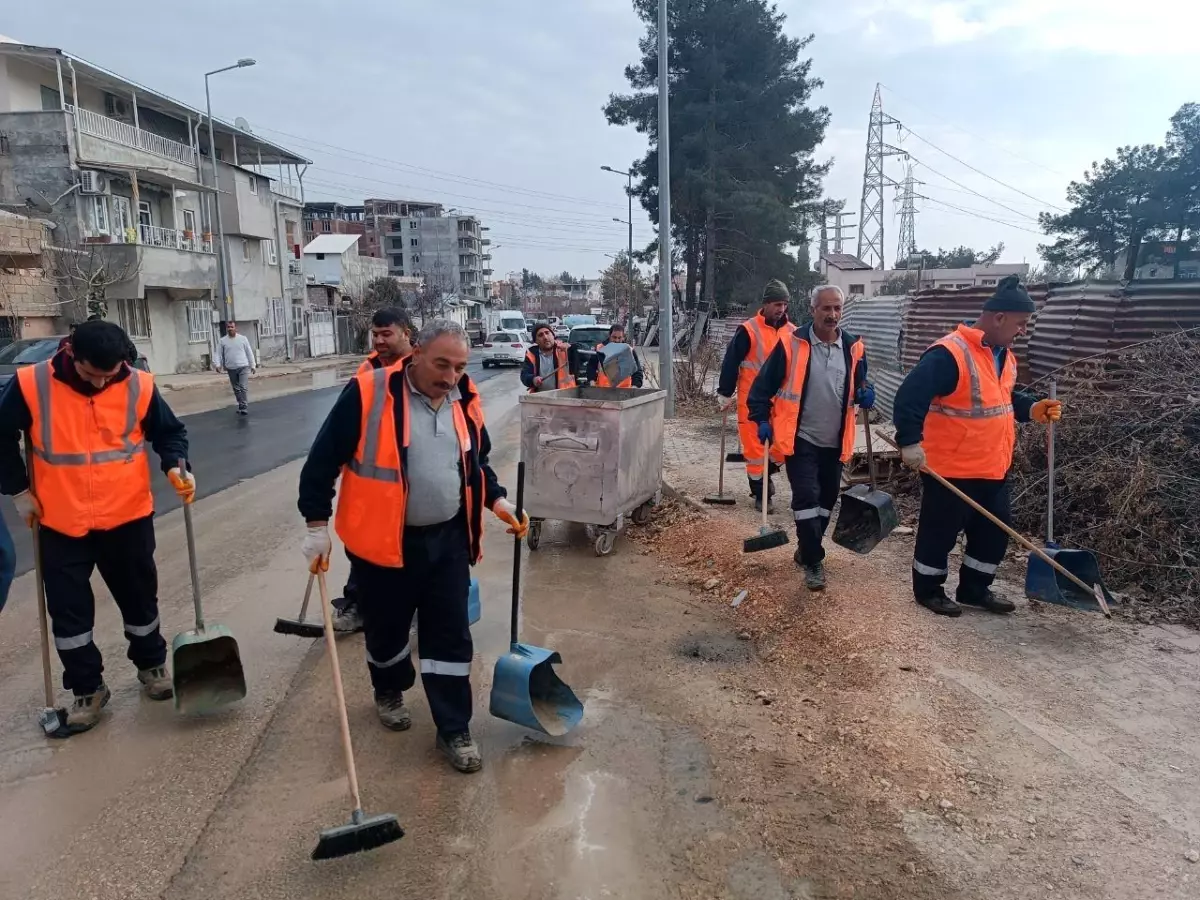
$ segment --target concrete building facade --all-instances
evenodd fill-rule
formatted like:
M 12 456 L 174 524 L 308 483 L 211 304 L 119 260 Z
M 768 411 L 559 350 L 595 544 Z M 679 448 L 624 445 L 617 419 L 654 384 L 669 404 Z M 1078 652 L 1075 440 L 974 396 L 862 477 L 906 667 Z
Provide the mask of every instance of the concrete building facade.
M 200 111 L 55 48 L 0 42 L 0 209 L 32 211 L 52 224 L 51 251 L 57 259 L 73 260 L 68 276 L 55 275 L 56 302 L 65 321 L 77 321 L 95 313 L 121 323 L 155 372 L 195 371 L 209 365 L 219 322 L 232 315 L 267 359 L 294 352 L 288 299 L 304 299 L 303 282 L 289 284 L 286 262 L 286 222 L 292 222 L 293 243 L 299 243 L 301 212 L 297 168 L 309 161 L 236 126 L 214 122 L 217 165 L 215 182 L 208 153 L 208 130 Z M 231 293 L 224 303 L 220 296 L 214 183 L 219 187 Z
M 911 274 L 915 277 L 917 271 L 902 269 L 877 270 L 851 254 L 840 253 L 823 253 L 818 262 L 818 270 L 828 284 L 839 286 L 848 300 L 857 297 L 872 297 L 883 293 L 884 282 Z M 997 263 L 954 269 L 920 269 L 920 289 L 935 288 L 961 289 L 979 286 L 985 287 L 994 286 L 1007 275 L 1016 274 L 1024 280 L 1029 270 L 1028 263 L 1012 264 Z
M 369 247 L 377 248 L 377 253 L 387 260 L 390 275 L 422 277 L 430 290 L 480 301 L 490 296 L 491 258 L 488 248 L 491 242 L 485 235 L 487 231 L 477 217 L 445 209 L 442 204 L 413 201 L 369 199 L 365 201 L 366 232 Z
M 52 264 L 47 258 L 48 230 L 44 222 L 24 216 L 0 211 L 0 345 L 24 338 L 44 337 L 56 334 L 59 312 L 53 278 L 48 269 Z

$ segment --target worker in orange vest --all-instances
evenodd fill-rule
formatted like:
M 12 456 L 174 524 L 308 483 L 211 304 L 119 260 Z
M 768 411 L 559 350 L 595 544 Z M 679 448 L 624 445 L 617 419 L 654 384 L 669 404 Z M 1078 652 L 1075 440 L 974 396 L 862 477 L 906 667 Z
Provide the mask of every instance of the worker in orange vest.
M 553 328 L 547 324 L 540 324 L 534 331 L 535 346 L 528 350 L 520 373 L 520 380 L 530 393 L 576 387 L 576 381 L 573 373 L 579 365 L 575 349 L 562 342 L 556 340 Z
M 785 456 L 798 544 L 793 561 L 804 570 L 807 589 L 814 591 L 825 590 L 823 537 L 839 494 L 843 465 L 851 459 L 855 443 L 857 408 L 872 408 L 875 394 L 867 379 L 867 362 L 862 339 L 840 328 L 844 296 L 838 286 L 820 285 L 811 294 L 812 321 L 779 342 L 752 385 L 748 400 L 750 418 L 757 424 L 760 441 L 773 440 L 773 447 Z
M 588 363 L 588 377 L 594 386 L 601 387 L 608 387 L 612 386 L 602 367 L 604 356 L 602 352 L 603 348 L 611 343 L 625 343 L 626 338 L 624 325 L 617 323 L 610 327 L 608 340 L 596 345 L 596 353 Z M 643 371 L 635 356 L 637 367 L 632 375 L 624 379 L 616 386 L 620 388 L 641 388 L 643 384 Z
M 1017 362 L 1010 345 L 1024 332 L 1036 306 L 1015 274 L 1002 279 L 975 323 L 963 324 L 931 346 L 905 378 L 894 400 L 894 422 L 904 464 L 920 471 L 924 466 L 944 477 L 1003 522 L 1012 522 L 1007 478 L 1016 437 L 1015 422 L 1035 421 L 1047 425 L 1061 418 L 1061 404 L 1016 389 Z M 984 516 L 979 515 L 929 475 L 922 472 L 922 501 L 913 561 L 913 588 L 916 601 L 939 615 L 959 616 L 964 604 L 1006 615 L 1016 609 L 1013 603 L 989 590 L 1007 547 L 1007 535 Z M 948 554 L 963 530 L 967 536 L 954 600 L 943 590 L 948 574 Z
M 747 402 L 751 386 L 771 352 L 783 337 L 790 335 L 795 328 L 786 318 L 790 294 L 783 282 L 773 279 L 764 288 L 761 308 L 757 314 L 739 325 L 725 352 L 717 389 L 719 410 L 724 413 L 733 405 L 736 392 L 738 431 L 744 457 L 751 495 L 758 510 L 762 509 L 764 480 L 767 485 L 766 499 L 769 510 L 773 511 L 774 486 L 770 477 L 782 467 L 784 456 L 773 447 L 770 452 L 769 472 L 763 470 L 764 446 L 758 436 L 758 427 L 749 417 Z
M 422 328 L 412 354 L 392 366 L 357 375 L 339 397 L 315 439 L 300 476 L 298 507 L 307 527 L 302 550 L 312 572 L 327 568 L 331 547 L 328 525 L 339 475 L 340 487 L 335 525 L 356 573 L 369 670 L 378 718 L 388 730 L 407 731 L 412 722 L 402 694 L 416 683 L 408 633 L 416 612 L 422 682 L 437 730 L 436 746 L 459 772 L 477 772 L 483 761 L 469 730 L 473 697 L 470 679 L 473 647 L 468 618 L 469 568 L 481 559 L 484 509 L 490 509 L 518 539 L 527 534 L 529 518 L 509 501 L 488 462 L 491 446 L 478 390 L 466 373 L 470 342 L 462 325 L 435 319 Z
M 394 306 L 378 310 L 373 314 L 371 327 L 372 351 L 357 369 L 356 375 L 361 375 L 379 368 L 387 368 L 412 353 L 412 321 L 405 311 Z M 357 584 L 353 564 L 341 596 L 332 600 L 336 613 L 333 619 L 334 630 L 340 633 L 355 633 L 362 630 L 362 618 L 357 605 Z
M 128 337 L 117 324 L 97 319 L 77 326 L 70 344 L 48 361 L 21 368 L 0 395 L 0 491 L 14 496 L 15 509 L 30 527 L 37 520 L 46 601 L 55 646 L 63 666 L 63 686 L 75 695 L 65 723 L 72 734 L 94 728 L 111 694 L 103 679 L 103 658 L 93 639 L 95 606 L 90 576 L 97 567 L 121 612 L 131 660 L 146 694 L 155 701 L 172 697 L 172 682 L 166 666 L 166 644 L 160 631 L 150 466 L 146 446 L 149 441 L 182 502 L 193 502 L 196 481 L 184 461 L 189 453 L 186 429 L 158 393 L 152 376 L 127 364 Z M 26 431 L 32 446 L 32 484 L 20 453 L 20 431 Z

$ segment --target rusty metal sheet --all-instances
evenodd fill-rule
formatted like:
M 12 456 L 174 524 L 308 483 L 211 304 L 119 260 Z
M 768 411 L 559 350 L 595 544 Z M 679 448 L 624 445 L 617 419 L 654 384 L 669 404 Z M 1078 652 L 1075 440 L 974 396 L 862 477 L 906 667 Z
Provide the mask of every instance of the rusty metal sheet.
M 842 323 L 845 330 L 862 337 L 866 350 L 869 377 L 876 390 L 876 403 L 881 415 L 890 421 L 895 394 L 904 377 L 900 362 L 901 340 L 905 310 L 908 304 L 908 296 L 880 296 L 853 300 L 847 307 Z
M 1107 352 L 1110 345 L 1114 320 L 1121 298 L 1120 284 L 1108 282 L 1075 282 L 1052 290 L 1037 318 L 1029 347 L 1029 360 L 1034 380 L 1039 380 L 1073 361 Z

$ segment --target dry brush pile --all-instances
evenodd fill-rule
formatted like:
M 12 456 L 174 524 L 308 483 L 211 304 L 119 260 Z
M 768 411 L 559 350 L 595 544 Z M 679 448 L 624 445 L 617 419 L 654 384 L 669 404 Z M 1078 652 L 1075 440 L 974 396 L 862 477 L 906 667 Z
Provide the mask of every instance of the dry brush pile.
M 1192 331 L 1163 336 L 1115 355 L 1102 364 L 1095 361 L 1080 362 L 1058 373 L 1065 416 L 1056 429 L 1055 538 L 1063 546 L 1095 551 L 1107 584 L 1139 600 L 1132 610 L 1142 619 L 1200 625 L 1200 332 Z M 1022 427 L 1011 479 L 1017 528 L 1028 534 L 1045 536 L 1047 507 L 1046 436 L 1044 428 Z

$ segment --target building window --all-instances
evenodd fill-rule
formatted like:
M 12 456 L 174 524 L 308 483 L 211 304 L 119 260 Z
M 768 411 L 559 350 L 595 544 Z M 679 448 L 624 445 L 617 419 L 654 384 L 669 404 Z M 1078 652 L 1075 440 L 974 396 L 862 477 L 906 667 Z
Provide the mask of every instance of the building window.
M 103 195 L 94 195 L 89 198 L 88 212 L 90 229 L 93 235 L 102 235 L 109 234 L 109 223 L 107 197 Z
M 327 233 L 331 231 L 331 224 L 330 220 L 326 219 L 321 219 L 321 231 Z
M 40 89 L 41 107 L 42 111 L 59 111 L 62 107 L 61 100 L 58 90 L 42 85 L 41 84 Z
M 404 276 L 405 274 L 404 269 L 402 268 L 398 268 L 395 274 L 399 275 L 400 276 Z
M 997 283 L 996 279 L 982 279 L 979 283 L 983 286 L 995 286 Z
M 410 238 L 410 247 L 419 247 L 419 238 Z
M 245 262 L 250 262 L 251 258 L 249 241 L 245 239 L 241 239 L 242 261 Z
M 414 220 L 409 220 L 409 226 L 411 230 L 416 230 L 418 227 L 418 222 Z
M 403 267 L 404 261 L 403 254 L 397 254 L 392 257 L 393 266 L 397 267 Z
M 274 266 L 278 265 L 277 247 L 272 239 L 266 239 L 261 242 L 263 255 L 266 259 L 269 265 Z
M 256 176 L 250 174 L 249 179 L 249 185 L 250 193 L 256 195 L 259 193 L 258 184 L 258 180 Z
M 851 296 L 860 295 L 865 295 L 865 284 L 849 284 L 849 293 Z
M 270 298 L 268 302 L 267 317 L 263 324 L 262 334 L 280 336 L 285 334 L 286 324 L 286 312 L 283 298 Z
M 291 307 L 292 333 L 293 338 L 300 339 L 305 338 L 305 324 L 303 303 L 294 301 Z
M 150 326 L 148 304 L 146 300 L 141 298 L 116 301 L 118 323 L 131 338 L 150 338 Z
M 213 307 L 208 300 L 189 300 L 186 305 L 186 309 L 188 329 L 188 342 L 193 344 L 200 343 L 207 343 L 211 334 L 212 312 Z
M 317 260 L 322 262 L 325 258 L 325 254 L 323 253 L 319 253 L 315 254 Z
M 411 260 L 414 265 L 420 262 L 420 258 L 419 254 L 413 254 Z

